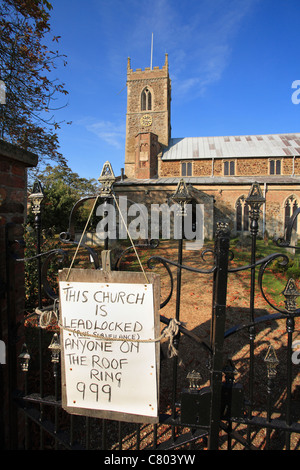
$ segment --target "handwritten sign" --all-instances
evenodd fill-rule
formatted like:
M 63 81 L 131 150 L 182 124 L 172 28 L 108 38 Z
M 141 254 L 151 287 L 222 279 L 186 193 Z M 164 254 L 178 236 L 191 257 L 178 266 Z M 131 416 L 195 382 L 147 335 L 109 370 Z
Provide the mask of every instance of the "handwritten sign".
M 110 272 L 90 270 L 72 269 L 67 279 L 67 269 L 59 272 L 60 313 L 62 356 L 62 407 L 71 413 L 127 421 L 158 423 L 158 409 L 159 343 L 153 340 L 159 336 L 159 276 L 147 272 L 148 284 L 142 273 L 122 272 Z

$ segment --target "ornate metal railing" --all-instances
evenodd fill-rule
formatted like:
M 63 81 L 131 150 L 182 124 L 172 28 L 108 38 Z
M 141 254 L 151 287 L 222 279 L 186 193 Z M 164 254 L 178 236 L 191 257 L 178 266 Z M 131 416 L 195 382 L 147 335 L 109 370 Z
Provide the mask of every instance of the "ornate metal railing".
M 206 269 L 191 266 L 183 262 L 183 238 L 178 240 L 176 261 L 157 255 L 150 256 L 147 265 L 149 269 L 163 268 L 169 281 L 169 291 L 161 302 L 160 323 L 168 325 L 171 320 L 161 313 L 175 295 L 175 318 L 180 327 L 173 341 L 175 348 L 179 350 L 182 335 L 191 340 L 191 348 L 198 347 L 208 353 L 209 387 L 200 387 L 198 371 L 189 371 L 188 376 L 190 387 L 178 395 L 177 380 L 179 361 L 178 356 L 172 357 L 172 396 L 168 413 L 161 414 L 159 423 L 170 426 L 170 436 L 164 443 L 158 444 L 158 425 L 153 426 L 151 448 L 170 449 L 200 441 L 210 449 L 218 449 L 220 445 L 220 431 L 228 435 L 228 448 L 231 448 L 233 439 L 248 448 L 254 448 L 251 435 L 254 428 L 267 429 L 266 449 L 270 444 L 271 430 L 278 430 L 286 433 L 285 448 L 290 449 L 290 438 L 292 433 L 299 433 L 300 425 L 292 419 L 292 372 L 293 336 L 295 329 L 295 320 L 300 311 L 296 302 L 299 295 L 295 280 L 289 279 L 283 292 L 285 299 L 285 309 L 277 307 L 268 297 L 263 284 L 265 273 L 274 261 L 279 260 L 285 265 L 290 260 L 286 254 L 279 252 L 257 260 L 257 242 L 260 208 L 265 203 L 259 185 L 254 183 L 247 199 L 250 210 L 251 258 L 249 265 L 230 267 L 234 256 L 230 248 L 230 233 L 227 225 L 220 223 L 217 228 L 214 248 L 205 250 L 201 254 L 201 260 L 205 263 L 209 254 L 212 258 L 211 266 Z M 48 269 L 53 259 L 58 257 L 62 264 L 66 261 L 68 250 L 61 248 L 40 254 L 42 189 L 39 185 L 37 193 L 33 193 L 37 247 L 36 259 L 38 274 L 38 307 L 32 314 L 40 317 L 39 338 L 39 387 L 34 393 L 28 391 L 28 365 L 31 360 L 30 352 L 25 345 L 19 358 L 22 371 L 25 377 L 23 393 L 18 396 L 18 403 L 25 413 L 25 448 L 29 447 L 29 422 L 34 422 L 40 428 L 40 448 L 44 448 L 44 438 L 46 434 L 53 438 L 55 448 L 76 448 L 75 437 L 75 417 L 70 416 L 68 426 L 60 424 L 60 408 L 59 355 L 60 347 L 56 331 L 49 344 L 53 369 L 54 394 L 45 396 L 44 385 L 45 366 L 44 351 L 44 326 L 58 317 L 58 297 L 48 281 Z M 267 369 L 267 409 L 265 417 L 257 416 L 255 409 L 254 391 L 255 383 L 255 344 L 257 327 L 269 321 L 285 319 L 287 335 L 286 390 L 286 411 L 284 420 L 272 420 L 271 397 L 275 387 L 276 369 L 278 362 L 274 348 L 271 344 L 265 359 Z M 210 275 L 213 279 L 212 310 L 210 339 L 203 338 L 190 331 L 181 323 L 182 293 L 182 271 L 192 272 L 196 275 Z M 226 330 L 226 304 L 228 275 L 250 270 L 249 307 L 248 318 L 243 318 L 240 324 Z M 77 202 L 71 211 L 68 231 L 59 234 L 62 245 L 84 247 L 95 269 L 106 268 L 101 262 L 97 251 L 81 242 L 75 242 L 74 225 L 78 208 L 86 201 L 100 197 L 105 201 L 112 199 L 114 178 L 110 165 L 105 164 L 101 176 L 102 189 L 98 195 L 84 198 Z M 249 350 L 249 376 L 247 397 L 241 384 L 235 382 L 235 367 L 233 361 L 224 363 L 224 341 L 241 332 L 248 332 Z M 182 224 L 185 205 L 190 199 L 189 190 L 181 181 L 171 199 L 180 207 Z M 255 306 L 255 290 L 257 284 L 267 305 L 276 312 L 257 317 Z M 290 247 L 292 229 L 300 210 L 299 208 L 289 222 L 285 237 L 275 241 L 278 247 Z M 81 439 L 80 447 L 90 448 L 91 419 L 87 417 L 84 423 L 85 438 Z M 108 443 L 107 431 L 110 423 L 99 419 L 97 429 L 101 429 L 101 447 L 105 448 Z M 118 255 L 111 269 L 116 270 L 120 269 L 122 261 L 133 249 L 131 245 Z M 135 245 L 134 249 L 144 248 L 158 248 L 160 242 L 153 240 Z M 119 450 L 123 446 L 122 423 L 120 423 L 114 440 Z M 233 424 L 247 425 L 247 438 L 233 429 Z M 141 425 L 136 425 L 136 449 L 141 445 Z M 55 411 L 51 421 L 47 420 L 45 412 L 49 407 Z M 47 307 L 42 304 L 42 287 L 50 303 Z M 109 241 L 106 237 L 103 252 L 108 252 Z M 181 434 L 176 433 L 179 427 L 190 430 Z

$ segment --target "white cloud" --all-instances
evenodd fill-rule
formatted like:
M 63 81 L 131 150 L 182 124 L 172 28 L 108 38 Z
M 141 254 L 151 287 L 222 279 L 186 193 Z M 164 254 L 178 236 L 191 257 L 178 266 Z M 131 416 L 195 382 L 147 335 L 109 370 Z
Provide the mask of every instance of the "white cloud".
M 253 8 L 260 0 L 186 0 L 182 3 L 177 0 L 126 0 L 114 0 L 114 8 L 110 8 L 111 3 L 97 0 L 97 4 L 103 20 L 103 33 L 106 43 L 108 59 L 115 73 L 120 73 L 120 62 L 129 56 L 133 68 L 150 66 L 151 36 L 152 32 L 154 36 L 153 64 L 161 66 L 164 59 L 164 53 L 168 51 L 174 96 L 201 95 L 209 85 L 221 79 L 223 73 L 230 61 L 231 53 L 238 33 L 248 15 L 254 12 Z M 117 19 L 114 11 L 119 11 Z M 117 29 L 118 35 L 114 35 Z
M 97 121 L 93 123 L 85 124 L 86 129 L 90 132 L 94 133 L 101 140 L 114 147 L 118 149 L 124 149 L 125 133 L 125 124 L 117 124 L 113 122 L 109 121 L 101 121 Z
M 174 9 L 173 14 L 168 16 L 164 29 L 166 37 L 167 49 L 171 57 L 172 69 L 172 86 L 176 91 L 176 96 L 182 96 L 186 98 L 188 93 L 193 93 L 193 97 L 203 94 L 208 86 L 220 80 L 225 69 L 229 65 L 232 51 L 239 31 L 243 23 L 259 0 L 215 0 L 190 1 L 188 21 L 186 15 L 181 16 Z M 172 0 L 163 0 L 164 3 L 169 3 L 169 8 L 172 8 Z

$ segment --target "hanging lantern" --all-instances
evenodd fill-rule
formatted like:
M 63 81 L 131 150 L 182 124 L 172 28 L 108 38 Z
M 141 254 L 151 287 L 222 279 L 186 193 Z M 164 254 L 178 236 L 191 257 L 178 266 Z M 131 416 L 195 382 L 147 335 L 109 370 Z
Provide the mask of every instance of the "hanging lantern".
M 40 214 L 41 210 L 41 204 L 44 197 L 44 196 L 43 190 L 41 184 L 38 180 L 34 183 L 33 187 L 32 192 L 29 197 L 30 203 L 31 201 L 32 210 L 35 215 Z
M 22 350 L 19 356 L 19 358 L 21 369 L 24 372 L 28 372 L 29 367 L 30 355 L 28 352 L 28 350 L 26 344 L 23 344 Z
M 60 354 L 61 348 L 58 334 L 56 333 L 55 333 L 49 346 L 48 347 L 51 351 L 51 362 L 54 363 L 58 363 L 60 358 Z
M 184 180 L 185 179 L 181 179 L 177 186 L 175 193 L 170 197 L 170 199 L 179 205 L 181 209 L 181 213 L 185 215 L 185 207 L 187 203 L 191 201 L 191 196 Z

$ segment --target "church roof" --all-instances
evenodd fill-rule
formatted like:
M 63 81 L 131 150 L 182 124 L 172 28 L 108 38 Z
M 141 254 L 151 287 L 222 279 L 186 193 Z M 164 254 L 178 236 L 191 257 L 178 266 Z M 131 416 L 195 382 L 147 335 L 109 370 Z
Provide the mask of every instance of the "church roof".
M 264 176 L 223 176 L 219 177 L 215 176 L 181 177 L 162 177 L 145 179 L 131 178 L 127 178 L 115 182 L 114 187 L 129 186 L 147 186 L 149 185 L 154 186 L 177 185 L 183 178 L 186 184 L 199 185 L 214 185 L 218 186 L 223 185 L 251 185 L 255 179 L 255 181 L 260 184 L 278 185 L 279 186 L 295 184 L 300 185 L 300 176 L 284 175 L 268 175 Z
M 275 157 L 300 156 L 300 133 L 295 134 L 281 134 L 259 135 L 230 136 L 216 137 L 198 137 L 172 138 L 168 147 L 163 151 L 162 160 L 171 160 L 223 158 L 262 157 Z

